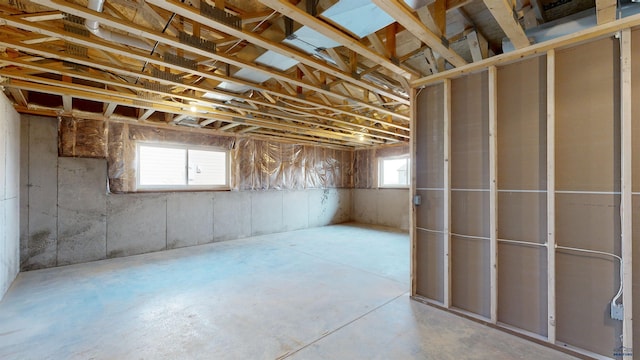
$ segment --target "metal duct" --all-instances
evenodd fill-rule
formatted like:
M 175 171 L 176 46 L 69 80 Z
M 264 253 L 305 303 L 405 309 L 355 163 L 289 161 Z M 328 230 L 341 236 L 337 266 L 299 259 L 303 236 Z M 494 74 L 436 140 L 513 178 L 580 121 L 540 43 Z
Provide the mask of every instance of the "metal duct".
M 142 49 L 148 51 L 152 51 L 153 47 L 145 42 L 139 39 L 117 33 L 101 28 L 99 21 L 86 19 L 85 22 L 85 27 L 93 34 L 105 40 L 111 41 L 122 44 Z M 104 0 L 89 0 L 87 6 L 88 8 L 97 12 L 103 12 Z

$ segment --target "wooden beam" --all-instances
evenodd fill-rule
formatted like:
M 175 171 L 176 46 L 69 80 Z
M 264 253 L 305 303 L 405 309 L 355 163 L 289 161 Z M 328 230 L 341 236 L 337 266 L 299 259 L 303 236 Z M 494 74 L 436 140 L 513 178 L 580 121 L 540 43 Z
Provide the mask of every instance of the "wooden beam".
M 376 51 L 386 58 L 390 57 L 388 50 L 379 37 L 376 33 L 371 33 L 373 34 L 367 35 L 367 38 Z
M 470 49 L 473 61 L 480 61 L 487 57 L 488 53 L 488 44 L 486 40 L 474 30 L 466 34 L 466 39 Z
M 551 40 L 529 46 L 525 48 L 507 53 L 494 56 L 479 62 L 475 62 L 455 69 L 444 71 L 435 75 L 427 76 L 420 79 L 411 81 L 411 85 L 415 87 L 421 87 L 428 84 L 442 81 L 443 79 L 456 77 L 467 73 L 471 73 L 489 66 L 502 64 L 510 62 L 514 60 L 532 56 L 546 54 L 549 50 L 560 48 L 593 39 L 609 36 L 620 30 L 634 27 L 640 25 L 640 14 L 625 17 L 612 22 L 596 26 Z
M 346 72 L 350 72 L 350 66 L 346 63 L 342 57 L 336 50 L 332 48 L 330 48 L 326 49 L 326 51 L 329 55 L 336 63 L 338 67 L 342 70 Z
M 345 100 L 342 96 L 298 80 L 284 73 L 276 72 L 272 69 L 220 53 L 213 53 L 180 42 L 177 38 L 130 23 L 71 4 L 65 1 L 53 0 L 34 0 L 35 2 L 55 6 L 85 17 L 97 20 L 106 25 L 138 34 L 152 40 L 160 42 L 179 49 L 185 49 L 195 54 L 213 59 L 242 68 L 248 68 L 277 79 L 289 82 L 295 85 L 332 97 L 336 97 L 340 100 Z M 117 46 L 98 39 L 89 39 L 72 34 L 63 34 L 54 32 L 47 28 L 9 17 L 2 15 L 0 19 L 5 20 L 10 25 L 41 33 L 56 34 L 62 38 L 68 38 L 75 42 L 91 48 L 95 47 L 114 52 L 118 52 L 122 55 L 157 64 L 159 59 L 144 52 L 126 49 L 122 46 Z M 230 78 L 226 80 L 238 84 L 247 83 L 234 78 Z M 391 97 L 400 99 L 408 104 L 407 99 L 391 93 Z M 350 99 L 349 101 L 359 103 L 359 99 Z M 409 116 L 404 116 L 404 121 L 409 121 Z M 371 110 L 386 111 L 383 109 L 377 108 Z M 183 71 L 193 71 L 184 68 Z M 366 107 L 371 105 L 361 103 Z M 254 83 L 248 85 L 256 87 Z M 214 75 L 209 73 L 208 78 Z M 349 79 L 354 80 L 350 75 Z M 206 19 L 211 23 L 211 19 Z
M 551 50 L 547 52 L 547 129 L 546 133 L 547 153 L 547 242 L 546 246 L 547 252 L 547 312 L 548 316 L 547 331 L 547 338 L 550 343 L 556 343 L 556 283 L 555 278 L 556 266 L 555 213 L 555 51 Z
M 596 16 L 598 25 L 608 23 L 616 20 L 617 14 L 617 0 L 596 0 Z
M 240 133 L 246 133 L 254 131 L 261 128 L 258 126 L 250 126 L 250 127 L 243 129 L 237 132 Z
M 307 79 L 313 84 L 315 85 L 319 85 L 321 83 L 313 73 L 312 70 L 307 67 L 303 64 L 298 62 L 297 66 L 302 72 Z
M 315 59 L 300 51 L 298 51 L 280 43 L 265 38 L 255 33 L 247 31 L 242 31 L 218 21 L 213 20 L 201 15 L 196 9 L 180 2 L 172 0 L 148 0 L 147 2 L 170 11 L 224 32 L 231 35 L 265 49 L 272 50 L 278 53 L 294 59 L 314 68 L 354 84 L 372 91 L 379 91 L 384 92 L 386 97 L 396 97 L 398 101 L 403 101 L 408 105 L 408 99 L 400 97 L 378 86 L 359 79 L 355 79 L 348 71 L 343 70 L 341 71 L 326 63 Z M 55 4 L 59 4 L 61 0 L 36 0 L 39 1 L 55 1 Z M 403 73 L 407 71 L 401 69 Z
M 461 66 L 468 63 L 451 49 L 443 44 L 441 39 L 429 29 L 417 18 L 413 14 L 405 5 L 398 0 L 372 0 L 376 5 L 386 12 L 393 18 L 421 41 L 425 43 L 449 62 L 452 66 Z
M 27 99 L 24 94 L 20 89 L 10 88 L 9 87 L 9 92 L 18 105 L 26 107 L 28 103 Z
M 620 40 L 621 49 L 621 166 L 621 256 L 623 296 L 621 301 L 624 306 L 624 311 L 622 331 L 622 343 L 623 349 L 633 349 L 633 307 L 627 304 L 634 304 L 633 293 L 633 214 L 632 188 L 633 164 L 633 129 L 632 106 L 633 102 L 631 70 L 632 66 L 632 49 L 631 40 L 632 32 L 628 28 L 621 32 Z
M 446 15 L 447 11 L 446 6 L 446 0 L 436 0 L 431 4 L 422 7 L 416 10 L 418 17 L 427 28 L 433 32 L 436 36 L 442 37 L 446 32 Z
M 523 29 L 514 17 L 513 8 L 509 0 L 483 0 L 485 4 L 499 25 L 513 44 L 516 49 L 521 49 L 530 45 L 530 43 Z
M 219 130 L 226 131 L 238 126 L 242 124 L 239 123 L 231 123 L 221 127 L 220 128 Z
M 154 109 L 147 109 L 138 117 L 138 121 L 142 122 L 148 119 L 155 111 Z
M 282 93 L 276 93 L 271 89 L 264 86 L 245 81 L 227 78 L 213 73 L 183 68 L 169 64 L 156 57 L 150 57 L 128 49 L 123 49 L 102 41 L 95 39 L 90 40 L 86 38 L 72 34 L 62 34 L 58 36 L 79 43 L 80 45 L 98 47 L 113 51 L 124 56 L 130 56 L 143 61 L 148 60 L 149 62 L 159 66 L 163 66 L 166 70 L 170 70 L 170 66 L 177 67 L 186 72 L 216 81 L 230 81 L 243 84 L 258 90 L 263 90 L 274 93 L 278 96 L 288 100 L 299 102 L 303 103 L 312 107 L 320 106 L 329 110 L 367 119 L 375 123 L 381 122 L 379 120 L 371 118 L 349 111 L 328 106 L 322 103 L 298 98 L 295 94 L 289 95 Z M 20 49 L 26 49 L 27 52 L 46 53 L 46 57 L 59 58 L 92 67 L 99 67 L 105 69 L 114 69 L 118 72 L 143 78 L 150 78 L 154 80 L 159 80 L 139 71 L 125 71 L 114 67 L 110 64 L 97 62 L 96 60 L 91 60 L 71 55 L 63 55 L 51 53 L 50 49 L 44 50 L 40 48 L 32 46 L 28 46 L 9 39 L 1 39 L 0 43 L 9 44 L 9 47 Z M 55 33 L 36 26 L 36 24 L 26 24 L 18 20 L 0 15 L 0 18 L 11 19 L 6 21 L 19 26 L 29 27 L 35 30 L 55 34 Z M 383 113 L 394 114 L 395 117 L 408 121 L 409 117 L 378 106 L 369 105 Z M 335 97 L 339 95 L 327 90 L 322 89 L 322 93 L 328 93 Z M 283 86 L 289 86 L 286 82 L 282 81 Z M 181 83 L 180 86 L 188 86 Z M 354 101 L 356 104 L 360 101 Z
M 357 40 L 332 26 L 314 17 L 285 0 L 258 0 L 262 3 L 297 22 L 306 26 L 350 49 L 393 72 L 408 78 L 410 78 L 416 74 L 393 63 L 389 58 L 384 57 L 369 49 Z
M 106 108 L 103 114 L 106 118 L 110 117 L 116 109 L 117 105 L 116 103 L 109 103 L 106 107 Z

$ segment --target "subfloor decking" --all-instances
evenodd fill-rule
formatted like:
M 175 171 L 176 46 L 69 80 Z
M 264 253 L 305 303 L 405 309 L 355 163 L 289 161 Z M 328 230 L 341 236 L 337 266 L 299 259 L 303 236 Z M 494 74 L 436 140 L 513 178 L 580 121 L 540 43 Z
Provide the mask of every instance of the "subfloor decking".
M 384 229 L 347 224 L 269 235 L 143 255 L 22 273 L 0 304 L 0 359 L 357 359 L 561 359 L 569 356 L 409 299 L 409 242 L 407 234 Z

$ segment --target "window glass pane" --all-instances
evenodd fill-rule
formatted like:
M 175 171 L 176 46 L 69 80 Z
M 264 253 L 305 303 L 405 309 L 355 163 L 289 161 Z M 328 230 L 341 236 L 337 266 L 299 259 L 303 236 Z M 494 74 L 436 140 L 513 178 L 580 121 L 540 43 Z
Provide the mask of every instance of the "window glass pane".
M 382 159 L 380 164 L 381 168 L 381 186 L 407 186 L 409 183 L 409 158 L 401 158 L 399 159 Z
M 153 185 L 185 185 L 186 179 L 186 149 L 156 147 L 152 146 L 139 146 L 139 162 L 140 166 L 139 177 L 139 184 L 144 186 Z
M 219 151 L 193 150 L 188 150 L 189 162 L 189 174 L 188 185 L 226 185 L 227 173 L 226 158 L 226 153 Z

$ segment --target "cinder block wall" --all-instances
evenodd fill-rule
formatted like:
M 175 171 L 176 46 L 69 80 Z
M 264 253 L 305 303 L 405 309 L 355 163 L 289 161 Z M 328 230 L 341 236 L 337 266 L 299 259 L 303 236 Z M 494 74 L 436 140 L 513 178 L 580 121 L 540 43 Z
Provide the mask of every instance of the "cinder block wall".
M 58 157 L 57 140 L 57 122 L 53 118 L 30 116 L 23 116 L 22 140 L 25 144 L 21 188 L 26 195 L 21 205 L 23 224 L 20 232 L 21 254 L 21 270 L 29 270 L 138 254 L 206 243 L 346 222 L 351 220 L 352 189 L 324 189 L 252 191 L 107 194 L 107 167 L 105 159 Z
M 19 267 L 19 200 L 20 196 L 19 189 L 20 157 L 20 118 L 4 94 L 0 94 L 0 301 L 18 273 Z

